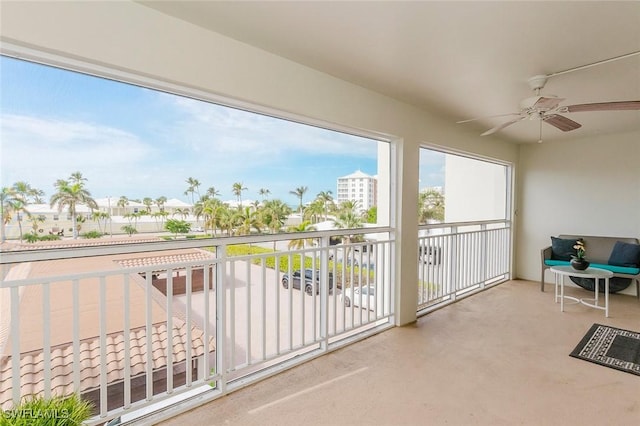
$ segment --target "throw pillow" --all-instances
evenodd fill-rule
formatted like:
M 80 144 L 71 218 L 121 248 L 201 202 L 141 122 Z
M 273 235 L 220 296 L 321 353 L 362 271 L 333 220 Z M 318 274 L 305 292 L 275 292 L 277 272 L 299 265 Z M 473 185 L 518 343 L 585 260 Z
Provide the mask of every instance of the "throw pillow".
M 555 237 L 551 237 L 552 245 L 552 259 L 559 260 L 570 261 L 572 256 L 576 256 L 576 251 L 573 247 L 576 243 L 577 239 L 563 239 Z
M 640 266 L 640 244 L 625 243 L 618 241 L 615 244 L 610 256 L 608 263 L 615 266 L 630 267 L 636 268 Z

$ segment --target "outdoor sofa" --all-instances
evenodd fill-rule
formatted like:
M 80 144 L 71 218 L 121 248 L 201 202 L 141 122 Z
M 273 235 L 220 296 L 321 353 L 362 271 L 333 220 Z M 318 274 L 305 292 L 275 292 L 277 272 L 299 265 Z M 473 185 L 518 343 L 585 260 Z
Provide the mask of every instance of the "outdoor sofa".
M 640 300 L 640 242 L 637 238 L 627 237 L 586 236 L 570 235 L 560 235 L 556 237 L 551 237 L 552 245 L 541 249 L 541 291 L 544 291 L 544 274 L 545 270 L 557 265 L 569 265 L 571 258 L 575 253 L 573 246 L 578 239 L 582 239 L 585 245 L 586 251 L 585 258 L 590 262 L 589 266 L 608 270 L 614 273 L 610 287 L 611 294 L 623 290 L 630 285 L 633 280 L 636 284 L 636 295 Z M 570 278 L 577 284 L 591 291 L 594 280 L 590 279 Z

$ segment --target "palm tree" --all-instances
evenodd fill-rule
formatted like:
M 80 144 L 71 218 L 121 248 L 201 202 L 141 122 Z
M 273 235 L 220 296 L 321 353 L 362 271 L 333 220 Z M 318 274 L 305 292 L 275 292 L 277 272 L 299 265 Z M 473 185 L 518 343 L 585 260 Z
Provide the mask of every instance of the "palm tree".
M 363 212 L 363 220 L 367 223 L 377 224 L 377 206 L 372 206 L 372 207 L 367 210 L 367 211 Z
M 30 215 L 29 217 L 29 221 L 30 221 L 32 226 L 33 234 L 37 234 L 37 232 L 39 228 L 39 224 L 45 222 L 47 218 L 43 215 Z
M 215 187 L 212 186 L 207 189 L 206 194 L 209 198 L 214 198 L 220 195 L 220 191 L 215 188 Z
M 198 188 L 201 184 L 197 179 L 190 177 L 185 181 L 189 185 L 187 189 L 184 193 L 184 195 L 188 195 L 191 194 L 191 198 L 192 204 L 195 204 L 194 198 L 194 194 L 198 193 L 197 194 L 199 198 L 200 196 Z
M 243 183 L 239 182 L 237 182 L 232 185 L 232 191 L 236 198 L 239 204 L 239 208 L 243 207 L 242 206 L 242 192 L 248 189 L 248 188 L 243 186 Z
M 288 192 L 293 195 L 294 195 L 299 198 L 299 208 L 298 210 L 301 214 L 302 210 L 303 202 L 303 197 L 306 192 L 307 192 L 308 188 L 309 187 L 303 186 L 301 186 L 292 191 Z
M 144 197 L 141 203 L 145 205 L 147 212 L 151 212 L 151 206 L 152 206 L 154 202 L 152 198 L 148 197 Z
M 236 216 L 237 210 L 233 211 L 224 205 L 226 207 L 220 210 L 217 216 L 216 223 L 217 227 L 221 229 L 223 232 L 226 231 L 228 236 L 232 235 L 232 231 L 236 225 Z
M 173 213 L 173 216 L 180 215 L 184 221 L 189 214 L 189 209 L 187 208 L 176 208 Z
M 23 238 L 22 221 L 22 214 L 26 214 L 30 219 L 31 215 L 27 209 L 26 204 L 23 199 L 18 196 L 10 203 L 10 210 L 16 213 L 16 216 L 19 228 L 20 241 L 22 242 Z
M 419 194 L 418 217 L 419 223 L 423 224 L 428 222 L 429 220 L 444 221 L 444 211 L 445 207 L 444 200 L 444 196 L 439 191 L 432 189 L 428 189 L 428 190 Z
M 288 205 L 281 200 L 277 199 L 266 201 L 260 212 L 262 221 L 273 234 L 277 233 L 283 226 L 285 221 L 292 211 Z M 276 240 L 273 243 L 273 250 L 276 251 Z
M 72 183 L 76 183 L 81 184 L 85 181 L 87 181 L 87 178 L 83 177 L 82 173 L 78 171 L 76 171 L 70 175 L 70 177 L 69 181 Z
M 27 208 L 29 197 L 33 195 L 34 189 L 27 183 L 23 181 L 18 181 L 12 187 L 12 191 L 15 195 L 12 201 L 9 202 L 10 206 L 10 211 L 15 212 L 18 223 L 20 235 L 20 242 L 23 238 L 22 223 L 22 216 L 24 212 L 31 219 L 31 215 Z
M 261 231 L 262 223 L 258 212 L 252 211 L 250 207 L 246 207 L 242 210 L 239 210 L 236 214 L 236 222 L 238 226 L 236 231 L 238 235 L 245 235 L 250 234 L 252 228 L 259 232 Z
M 0 242 L 6 241 L 5 229 L 5 225 L 11 221 L 12 215 L 12 209 L 13 203 L 17 200 L 17 196 L 13 188 L 7 187 L 2 187 L 0 194 L 0 215 L 1 221 L 0 234 Z
M 266 201 L 261 211 L 262 221 L 270 230 L 274 234 L 278 232 L 283 226 L 285 221 L 292 211 L 288 205 L 281 200 L 277 199 Z
M 342 212 L 351 212 L 355 214 L 357 210 L 359 203 L 358 201 L 348 200 L 346 200 L 341 203 L 338 207 L 338 215 Z
M 327 220 L 328 216 L 328 209 L 329 205 L 333 204 L 333 202 L 332 191 L 328 190 L 326 191 L 321 191 L 321 192 L 317 194 L 317 200 L 319 200 L 322 202 L 324 214 L 324 220 Z
M 155 201 L 155 202 L 159 209 L 159 211 L 164 212 L 164 206 L 167 201 L 167 197 L 163 196 L 159 196 Z
M 107 212 L 98 211 L 94 211 L 93 213 L 92 211 L 92 219 L 98 223 L 99 231 L 102 233 L 106 233 L 106 220 L 110 218 L 110 214 Z M 102 221 L 104 221 L 104 231 L 102 228 Z
M 84 187 L 84 180 L 80 172 L 76 172 L 71 175 L 70 181 L 62 180 L 58 180 L 56 186 L 57 192 L 53 194 L 50 200 L 50 207 L 57 205 L 60 213 L 66 206 L 72 218 L 73 239 L 77 239 L 78 235 L 77 222 L 77 205 L 86 205 L 91 209 L 99 210 L 96 202 L 91 196 L 90 192 Z
M 288 247 L 290 249 L 305 249 L 307 244 L 313 244 L 314 238 L 303 238 L 301 239 L 294 239 L 289 242 Z M 303 221 L 302 223 L 296 226 L 289 227 L 289 232 L 307 232 L 316 230 L 315 226 L 311 225 L 309 221 Z
M 160 210 L 160 211 L 152 213 L 151 215 L 155 220 L 158 227 L 158 231 L 164 229 L 164 222 L 167 216 L 168 216 L 168 212 L 164 211 L 165 210 Z M 160 218 L 160 224 L 158 224 L 158 218 Z
M 129 235 L 130 238 L 133 234 L 138 232 L 135 226 L 128 224 L 130 225 L 125 225 L 120 228 Z
M 317 199 L 311 203 L 304 208 L 304 218 L 307 220 L 311 220 L 312 223 L 317 223 L 319 215 L 321 217 L 324 210 L 324 206 L 321 200 Z
M 340 229 L 355 229 L 363 227 L 361 217 L 356 214 L 355 209 L 345 209 L 340 212 L 337 217 L 333 221 L 335 228 Z M 353 234 L 349 235 L 343 235 L 342 238 L 343 244 L 347 245 L 345 248 L 344 259 L 348 259 L 350 247 L 348 245 L 353 241 L 355 236 Z
M 263 188 L 262 187 L 259 191 L 259 195 L 263 197 L 263 201 L 267 199 L 267 196 L 271 193 L 269 189 Z
M 18 182 L 14 183 L 13 188 L 14 192 L 22 199 L 25 204 L 28 204 L 29 202 L 38 203 L 43 203 L 41 198 L 44 194 L 44 191 L 34 188 L 28 183 L 23 181 Z
M 32 198 L 33 203 L 38 204 L 43 204 L 44 202 L 43 197 L 45 196 L 45 192 L 42 190 L 34 188 L 32 188 L 30 194 Z
M 196 215 L 202 215 L 204 218 L 204 225 L 205 231 L 210 228 L 212 231 L 212 236 L 215 236 L 219 217 L 222 211 L 228 207 L 218 199 L 212 198 L 202 203 L 202 205 L 197 212 Z
M 44 196 L 44 191 L 34 188 L 28 183 L 23 181 L 15 182 L 12 187 L 15 193 L 19 195 L 22 200 L 27 204 L 31 203 L 42 204 L 42 196 Z
M 120 196 L 120 197 L 116 205 L 122 209 L 123 209 L 122 215 L 124 216 L 125 215 L 124 210 L 127 205 L 129 205 L 129 201 L 127 197 L 125 196 Z

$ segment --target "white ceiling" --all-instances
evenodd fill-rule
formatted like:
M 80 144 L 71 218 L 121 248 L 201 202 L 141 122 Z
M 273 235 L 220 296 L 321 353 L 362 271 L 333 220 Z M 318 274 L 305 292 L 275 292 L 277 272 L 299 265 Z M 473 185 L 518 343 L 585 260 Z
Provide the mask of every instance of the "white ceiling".
M 519 101 L 534 94 L 526 83 L 528 78 L 537 74 L 550 74 L 640 50 L 640 1 L 618 2 L 510 2 L 290 1 L 141 1 L 146 5 L 157 10 L 351 82 L 425 108 L 453 122 L 467 118 L 519 111 Z M 640 100 L 640 54 L 628 58 L 550 78 L 542 92 L 566 98 L 562 105 L 623 100 Z M 545 142 L 567 138 L 640 130 L 640 111 L 573 112 L 566 115 L 584 126 L 579 129 L 565 133 L 549 125 L 544 125 L 543 136 Z M 515 142 L 534 142 L 538 140 L 539 122 L 526 120 L 510 126 L 496 135 Z M 485 119 L 461 125 L 482 132 L 508 119 L 503 117 Z

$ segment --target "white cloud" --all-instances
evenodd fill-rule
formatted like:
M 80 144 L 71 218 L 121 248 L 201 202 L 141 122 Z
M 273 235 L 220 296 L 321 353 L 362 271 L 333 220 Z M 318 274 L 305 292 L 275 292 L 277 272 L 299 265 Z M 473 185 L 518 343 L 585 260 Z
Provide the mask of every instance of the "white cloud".
M 7 186 L 18 180 L 27 180 L 32 186 L 45 190 L 49 195 L 53 184 L 57 179 L 66 178 L 73 172 L 80 171 L 90 180 L 89 187 L 105 186 L 117 179 L 120 174 L 137 170 L 136 165 L 147 158 L 151 151 L 149 147 L 135 135 L 116 128 L 78 121 L 41 118 L 21 115 L 5 114 L 0 118 L 2 185 Z
M 377 144 L 369 140 L 337 132 L 235 109 L 216 105 L 201 101 L 175 96 L 176 115 L 182 118 L 174 125 L 168 127 L 166 137 L 174 141 L 179 141 L 195 151 L 209 153 L 212 157 L 237 156 L 243 162 L 250 162 L 254 165 L 272 161 L 276 156 L 309 155 L 346 155 L 372 158 L 377 155 Z

